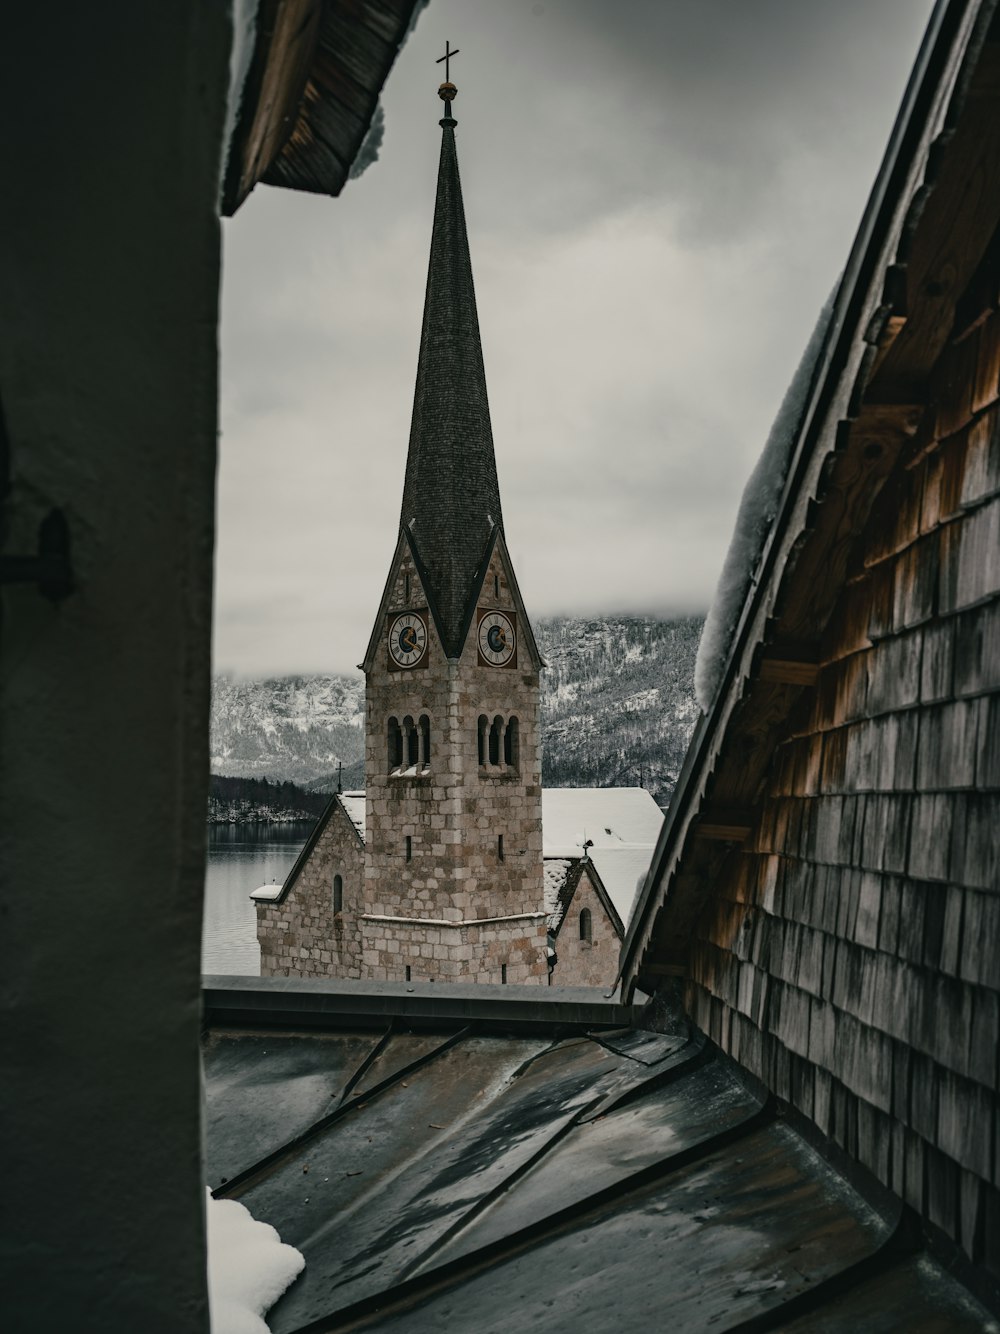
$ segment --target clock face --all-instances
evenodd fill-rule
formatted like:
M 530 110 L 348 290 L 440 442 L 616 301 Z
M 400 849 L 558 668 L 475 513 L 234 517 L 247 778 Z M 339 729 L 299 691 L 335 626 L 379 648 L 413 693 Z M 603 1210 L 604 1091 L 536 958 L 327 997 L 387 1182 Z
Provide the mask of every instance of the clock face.
M 426 650 L 427 634 L 425 622 L 419 614 L 407 612 L 396 617 L 390 627 L 388 641 L 389 653 L 394 663 L 403 668 L 413 667 L 421 661 Z
M 508 616 L 498 611 L 490 611 L 484 615 L 479 625 L 478 644 L 481 657 L 488 663 L 495 666 L 504 666 L 510 663 L 514 655 L 516 644 L 514 625 Z

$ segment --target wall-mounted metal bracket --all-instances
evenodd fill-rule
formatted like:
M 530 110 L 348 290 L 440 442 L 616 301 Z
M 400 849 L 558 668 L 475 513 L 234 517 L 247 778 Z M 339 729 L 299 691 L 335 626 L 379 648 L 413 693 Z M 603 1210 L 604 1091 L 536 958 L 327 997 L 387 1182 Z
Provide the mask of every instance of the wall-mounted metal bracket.
M 0 584 L 35 583 L 42 595 L 53 601 L 61 601 L 73 591 L 73 581 L 70 560 L 70 542 L 68 525 L 62 511 L 54 508 L 40 523 L 38 541 L 38 554 L 34 556 L 20 556 L 0 554 Z

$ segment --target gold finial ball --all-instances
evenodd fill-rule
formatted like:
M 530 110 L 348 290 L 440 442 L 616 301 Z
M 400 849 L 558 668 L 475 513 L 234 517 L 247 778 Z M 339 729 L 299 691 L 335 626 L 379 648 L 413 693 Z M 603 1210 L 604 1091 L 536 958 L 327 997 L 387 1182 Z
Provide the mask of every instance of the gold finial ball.
M 439 86 L 438 93 L 439 97 L 447 103 L 453 102 L 457 94 L 457 88 L 452 82 L 444 82 Z

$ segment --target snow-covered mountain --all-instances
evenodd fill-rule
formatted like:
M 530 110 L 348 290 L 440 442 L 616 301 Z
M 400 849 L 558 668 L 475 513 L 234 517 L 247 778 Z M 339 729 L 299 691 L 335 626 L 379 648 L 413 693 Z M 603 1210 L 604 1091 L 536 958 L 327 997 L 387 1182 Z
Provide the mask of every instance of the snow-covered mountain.
M 363 757 L 364 681 L 360 674 L 350 676 L 332 675 L 295 676 L 261 681 L 234 681 L 222 675 L 213 679 L 211 718 L 211 767 L 213 773 L 245 777 L 267 776 L 271 781 L 289 780 L 305 786 L 332 775 L 335 784 L 338 762 L 343 762 L 345 782 L 357 783 Z
M 542 674 L 543 780 L 551 786 L 604 786 L 643 783 L 662 804 L 672 791 L 698 711 L 693 697 L 693 668 L 702 618 L 667 620 L 634 617 L 558 618 L 535 621 L 534 629 L 548 667 Z M 363 783 L 364 682 L 360 674 L 300 676 L 263 681 L 234 681 L 222 676 L 213 680 L 211 741 L 213 773 L 291 781 L 315 790 L 332 790 L 341 762 L 345 788 Z
M 543 781 L 549 786 L 645 786 L 660 804 L 665 804 L 673 790 L 698 713 L 693 691 L 693 670 L 703 618 L 691 617 L 667 621 L 646 617 L 605 617 L 588 619 L 548 618 L 535 627 L 548 666 L 542 677 Z

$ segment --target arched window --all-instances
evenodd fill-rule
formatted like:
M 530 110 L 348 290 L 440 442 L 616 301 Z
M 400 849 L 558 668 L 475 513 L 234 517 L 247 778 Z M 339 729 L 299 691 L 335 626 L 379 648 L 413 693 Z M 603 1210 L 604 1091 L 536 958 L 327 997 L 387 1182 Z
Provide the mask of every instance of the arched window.
M 343 880 L 341 874 L 335 874 L 333 878 L 332 893 L 332 902 L 334 914 L 340 914 L 343 910 Z
M 579 935 L 581 941 L 589 943 L 592 941 L 592 916 L 589 909 L 585 908 L 580 910 L 579 919 Z
M 417 730 L 412 716 L 406 716 L 403 721 L 403 726 L 405 749 L 405 756 L 404 763 L 408 766 L 416 766 L 419 762 L 419 739 Z
M 489 726 L 489 721 L 486 715 L 480 715 L 478 721 L 478 761 L 481 766 L 486 764 L 487 760 L 487 737 Z
M 391 716 L 388 720 L 388 763 L 390 769 L 399 768 L 403 762 L 403 743 L 402 732 L 398 720 Z
M 517 767 L 519 760 L 518 750 L 519 734 L 519 726 L 517 717 L 512 717 L 508 722 L 504 734 L 504 764 L 511 767 Z
M 488 753 L 489 753 L 489 765 L 499 765 L 501 756 L 501 738 L 503 726 L 503 719 L 496 715 L 490 728 Z
M 419 723 L 419 747 L 420 755 L 419 764 L 427 766 L 430 762 L 430 724 L 429 717 L 425 714 L 420 716 Z

